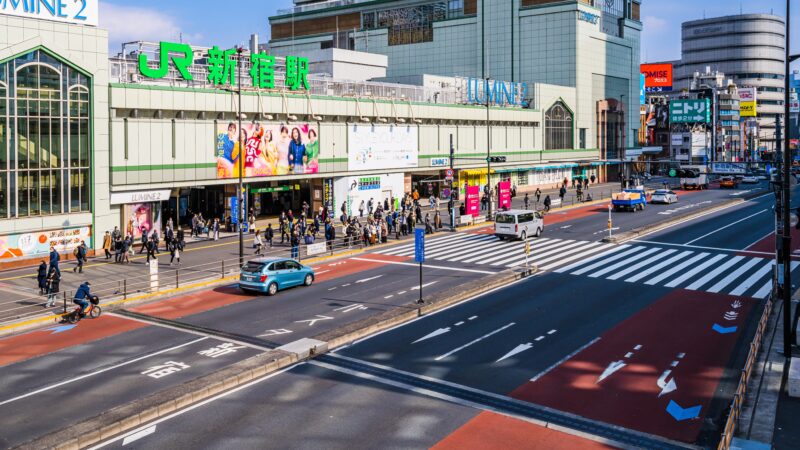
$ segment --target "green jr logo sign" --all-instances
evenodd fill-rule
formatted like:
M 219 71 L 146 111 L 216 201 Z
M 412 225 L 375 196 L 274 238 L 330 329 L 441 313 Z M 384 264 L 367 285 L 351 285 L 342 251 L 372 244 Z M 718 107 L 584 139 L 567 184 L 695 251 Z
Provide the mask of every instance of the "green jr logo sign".
M 158 67 L 152 69 L 148 63 L 148 58 L 146 54 L 139 54 L 138 59 L 139 72 L 145 77 L 153 79 L 165 78 L 168 74 L 170 60 L 184 80 L 192 81 L 193 77 L 188 68 L 194 64 L 193 52 L 190 45 L 181 43 L 160 42 Z M 208 74 L 207 81 L 215 85 L 228 85 L 235 86 L 236 80 L 235 75 L 236 63 L 235 59 L 236 49 L 223 50 L 215 46 L 208 51 L 208 60 L 207 64 Z M 262 52 L 250 54 L 251 69 L 248 74 L 251 78 L 253 86 L 265 89 L 275 89 L 275 57 Z M 285 86 L 291 90 L 308 89 L 308 58 L 294 56 L 286 56 Z

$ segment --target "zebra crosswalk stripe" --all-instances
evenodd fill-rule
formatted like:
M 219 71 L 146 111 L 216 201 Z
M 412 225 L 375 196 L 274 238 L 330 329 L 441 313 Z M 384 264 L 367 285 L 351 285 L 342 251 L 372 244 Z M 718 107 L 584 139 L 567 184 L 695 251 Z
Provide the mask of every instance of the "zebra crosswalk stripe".
M 679 254 L 646 269 L 641 271 L 633 276 L 628 278 L 623 281 L 627 282 L 635 282 L 641 279 L 646 277 L 651 274 L 680 260 L 692 254 L 692 251 L 684 251 Z
M 713 256 L 710 260 L 705 261 L 686 272 L 682 275 L 674 279 L 665 285 L 667 287 L 674 288 L 675 287 L 699 273 L 706 268 L 712 265 L 718 261 L 724 258 L 726 256 L 721 254 Z
M 409 250 L 414 248 L 414 243 L 392 247 L 387 249 L 380 249 L 373 253 L 387 254 L 387 255 L 405 251 Z M 437 244 L 441 242 L 449 241 L 453 241 L 463 239 L 470 235 L 466 233 L 456 233 L 456 234 L 435 239 L 428 242 L 429 245 Z
M 502 252 L 498 255 L 490 255 L 487 257 L 481 257 L 471 258 L 464 261 L 465 262 L 474 262 L 478 260 L 482 260 L 477 264 L 488 264 L 499 259 L 506 258 L 509 253 L 512 253 L 524 247 L 524 242 L 518 242 L 510 245 L 507 245 L 503 247 L 504 252 Z
M 623 245 L 616 246 L 605 252 L 599 253 L 590 257 L 587 259 L 578 261 L 572 264 L 558 268 L 553 272 L 557 273 L 563 273 L 593 262 L 622 251 L 631 247 L 627 244 L 621 244 Z M 542 269 L 546 269 L 543 266 Z
M 764 259 L 761 258 L 751 258 L 736 270 L 732 272 L 726 277 L 717 283 L 707 290 L 706 292 L 717 293 L 737 279 L 761 261 Z
M 663 258 L 668 256 L 677 251 L 678 250 L 673 249 L 669 249 L 662 252 L 659 252 L 647 259 L 631 266 L 618 271 L 611 275 L 607 277 L 607 279 L 616 280 L 636 271 L 641 268 L 646 267 L 654 263 Z
M 496 239 L 492 236 L 485 236 L 480 239 L 468 242 L 464 245 L 456 245 L 455 247 L 449 246 L 443 246 L 435 250 L 428 253 L 426 248 L 426 258 L 429 257 L 435 259 L 443 259 L 447 256 L 460 253 L 467 249 L 479 249 L 488 246 L 492 246 L 496 244 Z
M 596 253 L 599 255 L 602 254 L 610 254 L 618 250 L 617 248 L 613 248 L 609 251 L 605 251 L 603 250 L 609 247 L 613 247 L 613 244 L 595 243 L 600 245 L 587 246 L 578 253 L 569 256 L 565 254 L 564 258 L 556 259 L 556 262 L 549 264 L 549 260 L 547 259 L 535 262 L 540 270 L 547 271 L 560 266 Z
M 722 264 L 718 266 L 713 270 L 709 272 L 699 279 L 693 283 L 686 287 L 686 289 L 691 290 L 698 290 L 705 285 L 721 274 L 730 267 L 734 265 L 740 261 L 745 258 L 742 256 L 735 256 Z
M 571 255 L 578 253 L 591 252 L 589 253 L 597 252 L 599 248 L 608 245 L 601 242 L 591 242 L 581 246 L 554 254 L 544 255 L 540 255 L 534 254 L 534 262 L 539 266 L 555 261 L 562 265 L 568 263 L 567 258 Z
M 442 241 L 444 240 L 438 240 L 434 242 L 427 242 L 425 246 L 426 253 L 435 249 L 443 247 L 446 247 L 455 243 L 467 243 L 476 240 L 484 238 L 484 236 L 478 235 L 467 235 L 465 234 L 454 240 Z M 394 255 L 399 256 L 410 256 L 414 254 L 415 250 L 413 246 L 412 247 L 403 251 L 399 252 L 395 252 Z
M 485 248 L 474 251 L 468 251 L 464 253 L 454 257 L 448 259 L 448 261 L 457 262 L 469 258 L 474 258 L 479 259 L 483 256 L 478 255 L 483 255 L 487 253 L 491 253 L 496 252 L 500 250 L 497 246 L 490 246 Z M 558 239 L 543 239 L 541 240 L 547 242 L 547 245 L 556 245 L 562 240 Z
M 749 277 L 735 288 L 728 294 L 732 295 L 741 295 L 749 289 L 760 279 L 770 272 L 774 266 L 774 261 L 770 260 L 763 265 L 755 272 Z
M 646 281 L 645 284 L 648 285 L 654 285 L 671 276 L 676 273 L 678 273 L 685 268 L 690 266 L 695 263 L 700 261 L 706 257 L 710 255 L 710 253 L 703 252 L 677 265 L 653 278 Z
M 551 254 L 561 252 L 577 246 L 582 246 L 586 243 L 582 241 L 574 241 L 562 246 L 557 246 L 559 245 L 549 247 L 545 250 L 539 250 L 538 254 L 541 256 L 545 256 Z M 495 266 L 506 264 L 510 265 L 514 264 L 514 265 L 518 264 L 518 261 L 522 261 L 525 259 L 524 248 L 522 254 L 515 254 L 504 260 L 496 261 L 490 265 Z M 510 261 L 516 261 L 513 263 Z M 536 250 L 532 250 L 532 252 Z
M 627 259 L 617 263 L 610 266 L 605 267 L 599 270 L 588 275 L 591 278 L 597 278 L 605 274 L 618 269 L 626 265 L 644 258 L 651 254 L 660 250 L 659 248 L 652 248 L 643 251 L 642 252 L 640 248 L 640 253 L 634 255 Z
M 574 275 L 581 275 L 606 264 L 627 256 L 632 254 L 638 251 L 639 247 L 633 247 L 627 249 L 623 252 L 612 255 L 607 258 L 603 258 L 596 262 L 571 273 Z M 558 270 L 557 272 L 562 272 L 562 270 Z

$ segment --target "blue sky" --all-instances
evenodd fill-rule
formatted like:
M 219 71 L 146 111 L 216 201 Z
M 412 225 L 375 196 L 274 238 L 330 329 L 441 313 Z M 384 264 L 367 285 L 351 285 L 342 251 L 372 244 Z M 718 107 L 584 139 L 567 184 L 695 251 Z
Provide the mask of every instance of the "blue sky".
M 133 2 L 120 0 L 101 0 L 100 22 L 103 27 L 109 29 L 111 53 L 117 52 L 121 42 L 137 40 L 178 40 L 181 34 L 184 41 L 200 45 L 230 46 L 247 43 L 250 33 L 259 33 L 262 42 L 267 41 L 269 34 L 267 18 L 278 10 L 292 5 L 292 0 L 229 0 L 225 2 L 205 0 L 138 0 L 131 6 Z M 680 22 L 707 17 L 736 14 L 742 11 L 746 13 L 769 13 L 784 14 L 785 0 L 732 1 L 728 0 L 642 0 L 642 19 L 645 27 L 642 36 L 642 62 L 680 58 Z M 800 53 L 800 27 L 796 26 L 792 46 L 793 53 Z M 792 16 L 794 24 L 800 24 L 800 5 L 796 4 Z

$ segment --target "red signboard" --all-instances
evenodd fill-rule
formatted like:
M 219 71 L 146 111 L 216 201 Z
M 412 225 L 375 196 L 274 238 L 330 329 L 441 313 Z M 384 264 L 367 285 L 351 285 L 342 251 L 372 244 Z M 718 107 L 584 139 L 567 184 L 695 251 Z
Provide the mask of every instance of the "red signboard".
M 480 213 L 479 209 L 480 201 L 480 190 L 479 186 L 466 186 L 466 215 L 470 215 L 476 218 Z
M 649 91 L 668 91 L 672 90 L 673 80 L 673 68 L 672 64 L 642 64 L 640 67 L 640 72 L 645 75 L 645 88 Z
M 511 208 L 511 181 L 502 181 L 498 183 L 498 194 L 499 192 L 498 202 L 500 210 L 506 210 Z

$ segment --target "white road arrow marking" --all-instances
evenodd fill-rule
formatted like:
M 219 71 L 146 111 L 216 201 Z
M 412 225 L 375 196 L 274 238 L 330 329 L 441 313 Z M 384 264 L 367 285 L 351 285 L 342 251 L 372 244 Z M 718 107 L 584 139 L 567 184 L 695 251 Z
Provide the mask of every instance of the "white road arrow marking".
M 495 362 L 499 362 L 517 354 L 527 350 L 533 347 L 533 343 L 525 343 L 527 344 L 523 344 L 519 345 L 509 352 Z
M 423 288 L 434 284 L 438 282 L 439 281 L 433 281 L 422 285 Z M 411 291 L 420 289 L 420 286 L 415 286 L 409 289 L 411 290 Z
M 596 382 L 596 384 L 600 382 L 617 371 L 625 367 L 627 364 L 622 361 L 623 360 L 619 360 L 611 363 L 609 365 L 603 372 L 600 376 Z
M 377 279 L 383 276 L 384 275 L 378 275 L 373 277 L 365 279 L 358 280 L 354 283 L 362 283 Z
M 128 445 L 142 438 L 154 433 L 156 430 L 156 425 L 152 425 L 151 427 L 146 428 L 134 433 L 127 436 L 123 439 L 122 446 Z
M 662 389 L 658 397 L 659 397 L 677 390 L 677 385 L 673 376 L 667 383 L 666 379 L 670 374 L 672 370 L 666 370 L 658 380 L 657 385 Z
M 308 326 L 313 326 L 317 321 L 326 320 L 331 320 L 335 318 L 327 316 L 321 315 L 317 315 L 315 317 L 317 318 L 313 319 L 310 319 L 298 321 L 295 321 L 295 323 L 301 323 L 308 322 Z
M 452 329 L 449 327 L 445 327 L 447 328 L 442 328 L 438 329 L 419 339 L 411 343 L 413 344 L 444 334 L 450 331 Z

